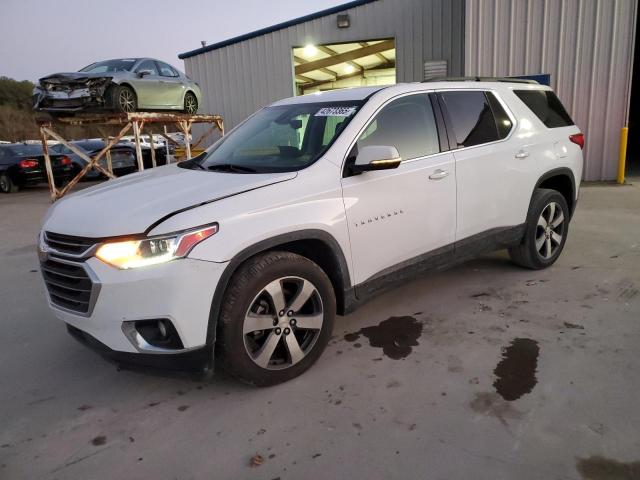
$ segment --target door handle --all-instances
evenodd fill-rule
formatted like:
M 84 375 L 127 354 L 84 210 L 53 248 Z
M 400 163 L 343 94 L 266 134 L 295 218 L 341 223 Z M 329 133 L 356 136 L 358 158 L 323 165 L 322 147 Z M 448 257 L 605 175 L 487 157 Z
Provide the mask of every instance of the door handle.
M 526 158 L 529 156 L 529 152 L 522 150 L 519 151 L 519 152 L 515 154 L 515 158 L 520 159 Z
M 445 170 L 439 169 L 437 169 L 433 174 L 429 175 L 429 179 L 434 180 L 439 180 L 444 178 L 448 176 L 449 172 Z

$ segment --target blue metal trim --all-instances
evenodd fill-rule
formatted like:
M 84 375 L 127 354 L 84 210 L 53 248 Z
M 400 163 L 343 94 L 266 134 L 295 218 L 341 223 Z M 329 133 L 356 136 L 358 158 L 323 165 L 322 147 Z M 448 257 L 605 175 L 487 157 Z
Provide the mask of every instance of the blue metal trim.
M 302 23 L 327 16 L 336 13 L 349 9 L 361 6 L 379 0 L 356 0 L 350 2 L 294 19 L 268 27 L 245 34 L 210 45 L 203 47 L 194 50 L 179 54 L 177 58 L 184 59 L 189 58 L 200 54 L 218 49 L 237 43 L 270 33 Z

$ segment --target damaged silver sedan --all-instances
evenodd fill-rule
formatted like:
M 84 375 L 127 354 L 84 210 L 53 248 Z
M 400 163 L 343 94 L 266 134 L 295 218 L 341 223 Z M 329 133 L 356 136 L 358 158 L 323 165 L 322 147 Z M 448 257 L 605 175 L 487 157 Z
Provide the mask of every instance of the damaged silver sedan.
M 54 74 L 40 79 L 34 90 L 34 109 L 51 112 L 101 111 L 106 110 L 125 113 L 143 110 L 161 110 L 182 111 L 189 114 L 197 113 L 201 98 L 201 91 L 198 85 L 183 73 L 166 63 L 151 58 L 125 58 L 94 63 L 76 72 Z

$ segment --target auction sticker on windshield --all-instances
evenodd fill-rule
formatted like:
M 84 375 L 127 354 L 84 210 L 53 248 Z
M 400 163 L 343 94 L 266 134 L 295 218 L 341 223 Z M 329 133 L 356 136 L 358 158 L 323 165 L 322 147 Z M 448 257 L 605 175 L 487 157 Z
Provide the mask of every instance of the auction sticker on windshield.
M 330 116 L 345 117 L 349 117 L 355 112 L 357 107 L 326 107 L 319 110 L 315 115 L 317 117 Z

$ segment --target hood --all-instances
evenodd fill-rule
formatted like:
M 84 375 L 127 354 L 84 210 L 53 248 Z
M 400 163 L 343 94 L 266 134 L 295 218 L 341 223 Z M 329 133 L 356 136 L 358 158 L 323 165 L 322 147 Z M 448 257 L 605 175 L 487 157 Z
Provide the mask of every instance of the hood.
M 114 73 L 95 73 L 73 72 L 67 73 L 55 73 L 46 77 L 42 77 L 39 81 L 39 85 L 34 88 L 39 89 L 50 89 L 52 88 L 56 90 L 61 89 L 77 88 L 96 87 L 104 87 L 110 83 L 113 79 Z
M 81 83 L 89 80 L 99 78 L 101 79 L 113 77 L 112 73 L 97 73 L 75 72 L 65 72 L 63 73 L 57 73 L 44 77 L 39 80 L 40 83 L 60 84 L 73 83 Z
M 50 207 L 43 225 L 44 230 L 68 235 L 92 238 L 101 238 L 123 235 L 143 233 L 160 220 L 177 212 L 209 203 L 231 196 L 295 178 L 297 172 L 261 174 L 240 174 L 213 172 L 185 169 L 172 165 L 152 169 L 145 172 L 133 174 L 80 191 L 63 198 Z M 203 218 L 201 224 L 217 221 L 217 218 Z

